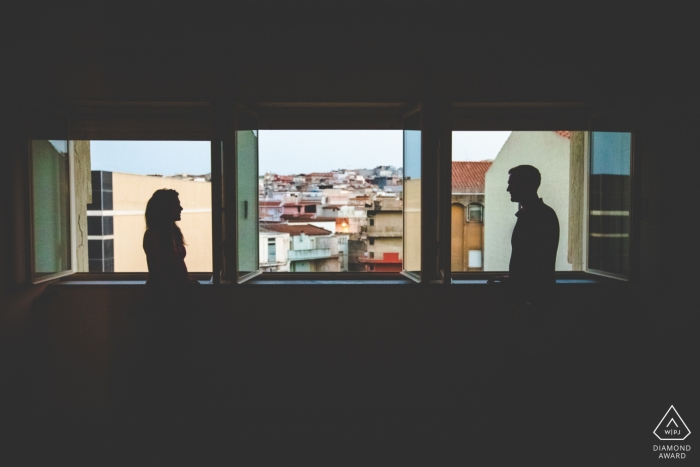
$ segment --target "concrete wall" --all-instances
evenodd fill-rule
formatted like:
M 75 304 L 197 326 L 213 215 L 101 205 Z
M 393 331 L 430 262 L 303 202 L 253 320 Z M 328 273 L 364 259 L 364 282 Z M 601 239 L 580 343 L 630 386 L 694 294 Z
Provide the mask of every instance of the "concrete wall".
M 486 174 L 486 195 L 484 238 L 484 271 L 508 271 L 511 251 L 511 235 L 517 219 L 515 215 L 519 205 L 510 201 L 510 196 L 507 191 L 508 171 L 515 166 L 525 164 L 534 166 L 541 172 L 542 180 L 538 193 L 545 203 L 555 210 L 559 220 L 560 232 L 556 263 L 556 271 L 571 271 L 572 267 L 568 260 L 569 178 L 570 156 L 569 139 L 559 135 L 553 131 L 531 132 L 514 131 L 504 145 Z
M 405 223 L 403 233 L 403 253 L 404 269 L 408 271 L 420 271 L 421 267 L 421 184 L 421 179 L 406 180 L 404 195 L 404 215 Z
M 374 226 L 368 225 L 367 253 L 374 253 L 374 259 L 377 260 L 383 259 L 385 252 L 398 253 L 400 259 L 403 259 L 404 251 L 403 245 L 404 241 L 403 234 L 403 213 L 400 211 L 375 211 L 374 215 L 367 218 L 374 221 Z M 369 243 L 369 238 L 374 238 L 374 245 Z
M 77 224 L 76 233 L 76 244 L 77 272 L 87 272 L 89 268 L 87 218 L 87 204 L 92 202 L 90 141 L 74 141 L 74 166 L 75 188 L 75 197 L 76 219 Z
M 143 250 L 143 235 L 146 229 L 144 216 L 146 204 L 155 191 L 162 188 L 174 189 L 178 192 L 183 210 L 179 224 L 185 238 L 187 253 L 185 262 L 190 272 L 212 272 L 211 184 L 207 182 L 200 182 L 113 172 L 114 238 L 115 272 L 140 272 L 148 270 L 145 254 Z
M 375 211 L 374 215 L 368 215 L 368 220 L 367 233 L 368 237 L 383 237 L 388 236 L 399 237 L 403 237 L 403 215 L 402 211 L 383 211 Z M 370 225 L 372 220 L 374 221 L 374 225 Z

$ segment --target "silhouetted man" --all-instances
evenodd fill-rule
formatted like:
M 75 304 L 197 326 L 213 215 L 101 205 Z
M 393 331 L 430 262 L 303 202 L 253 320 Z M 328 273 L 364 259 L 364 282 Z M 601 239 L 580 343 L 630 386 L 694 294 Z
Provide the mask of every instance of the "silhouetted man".
M 509 275 L 503 280 L 512 286 L 517 297 L 528 302 L 538 298 L 547 287 L 555 283 L 555 266 L 559 235 L 559 223 L 555 212 L 538 197 L 537 193 L 541 180 L 541 175 L 535 167 L 528 165 L 520 165 L 509 170 L 508 189 L 512 201 L 519 203 L 520 208 L 516 214 L 517 219 L 511 238 L 512 251 L 509 268 Z

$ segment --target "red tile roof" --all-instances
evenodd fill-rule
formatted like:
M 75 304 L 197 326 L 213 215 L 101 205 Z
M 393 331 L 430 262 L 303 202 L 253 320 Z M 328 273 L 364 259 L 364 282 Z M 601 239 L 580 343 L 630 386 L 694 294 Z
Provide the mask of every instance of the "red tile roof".
M 570 139 L 571 137 L 571 132 L 569 131 L 554 131 L 561 136 L 566 137 L 564 138 Z
M 493 161 L 481 161 L 477 162 L 465 161 L 452 161 L 452 192 L 463 193 L 485 193 L 485 176 L 486 172 L 490 167 Z
M 292 236 L 298 236 L 302 233 L 312 236 L 329 235 L 333 232 L 308 224 L 266 224 L 260 227 L 264 230 L 273 231 L 283 233 L 288 233 Z

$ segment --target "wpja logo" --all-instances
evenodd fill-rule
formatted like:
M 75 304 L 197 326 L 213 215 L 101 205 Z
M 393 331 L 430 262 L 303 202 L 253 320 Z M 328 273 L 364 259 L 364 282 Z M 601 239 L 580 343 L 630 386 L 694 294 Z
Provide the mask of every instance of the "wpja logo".
M 659 440 L 666 441 L 683 441 L 689 436 L 690 431 L 672 404 L 653 432 Z M 685 459 L 687 452 L 691 450 L 691 445 L 667 444 L 662 445 L 654 445 L 653 450 L 659 453 L 659 459 Z

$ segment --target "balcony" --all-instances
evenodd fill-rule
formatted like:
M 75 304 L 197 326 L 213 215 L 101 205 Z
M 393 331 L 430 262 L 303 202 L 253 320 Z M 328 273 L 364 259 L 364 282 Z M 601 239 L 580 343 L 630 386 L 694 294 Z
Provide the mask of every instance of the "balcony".
M 288 257 L 290 261 L 315 260 L 313 259 L 329 258 L 333 256 L 330 248 L 321 248 L 319 249 L 313 249 L 291 250 L 288 251 Z
M 390 226 L 368 226 L 367 229 L 367 235 L 370 237 L 403 237 L 403 228 L 398 226 L 394 227 Z

